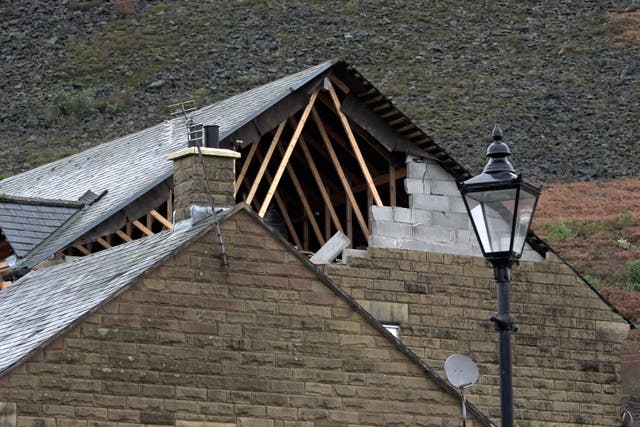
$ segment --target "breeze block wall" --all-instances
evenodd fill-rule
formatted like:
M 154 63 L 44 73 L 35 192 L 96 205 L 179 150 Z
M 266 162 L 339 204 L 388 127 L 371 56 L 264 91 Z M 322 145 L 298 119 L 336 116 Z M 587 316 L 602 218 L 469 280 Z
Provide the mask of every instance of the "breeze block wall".
M 622 343 L 629 331 L 629 325 L 620 317 L 561 260 L 551 253 L 544 262 L 522 262 L 514 267 L 511 290 L 512 314 L 519 327 L 513 338 L 513 360 L 515 423 L 519 426 L 611 426 L 620 424 L 620 358 Z M 492 269 L 481 257 L 408 250 L 371 247 L 359 257 L 348 257 L 346 265 L 334 264 L 325 266 L 325 272 L 383 323 L 400 324 L 400 339 L 431 366 L 443 374 L 443 365 L 447 357 L 455 353 L 468 354 L 480 367 L 480 381 L 466 392 L 468 400 L 476 404 L 498 424 L 500 410 L 497 334 L 489 317 L 497 311 L 496 291 Z
M 17 405 L 17 426 L 41 427 L 135 427 L 153 425 L 189 427 L 325 427 L 352 426 L 460 426 L 460 402 L 448 394 L 319 279 L 317 275 L 250 215 L 242 210 L 221 224 L 229 256 L 229 273 L 220 267 L 219 246 L 214 231 L 190 245 L 16 369 L 0 378 L 0 402 Z
M 440 166 L 436 160 L 408 155 L 406 160 L 407 176 L 404 181 L 405 189 L 409 197 L 409 207 L 373 206 L 371 210 L 372 230 L 369 240 L 369 247 L 407 249 L 441 253 L 480 256 L 481 252 L 456 182 L 453 177 Z M 543 258 L 526 244 L 522 259 L 539 261 Z

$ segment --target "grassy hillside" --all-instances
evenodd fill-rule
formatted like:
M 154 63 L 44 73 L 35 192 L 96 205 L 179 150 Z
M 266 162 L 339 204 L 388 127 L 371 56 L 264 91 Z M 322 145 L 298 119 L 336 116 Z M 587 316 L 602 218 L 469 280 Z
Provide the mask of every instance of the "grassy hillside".
M 637 138 L 640 63 L 635 33 L 637 13 L 626 0 L 568 2 L 555 0 L 541 2 L 425 0 L 259 0 L 197 1 L 69 0 L 61 2 L 14 0 L 0 4 L 0 175 L 11 174 L 168 118 L 167 105 L 187 99 L 210 102 L 333 57 L 342 57 L 354 65 L 474 172 L 484 163 L 481 156 L 494 120 L 500 123 L 513 148 L 516 167 L 539 180 L 583 180 L 640 175 L 640 149 Z
M 640 192 L 640 179 L 625 179 L 613 181 L 588 183 L 549 184 L 543 190 L 533 227 L 542 237 L 546 238 L 559 253 L 622 312 L 635 322 L 640 324 L 640 259 L 640 200 L 637 196 Z

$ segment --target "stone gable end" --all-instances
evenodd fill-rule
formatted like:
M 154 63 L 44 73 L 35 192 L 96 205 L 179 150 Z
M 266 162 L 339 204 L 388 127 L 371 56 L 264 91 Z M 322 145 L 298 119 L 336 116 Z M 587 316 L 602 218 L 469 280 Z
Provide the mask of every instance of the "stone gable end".
M 159 425 L 187 427 L 402 426 L 451 426 L 460 424 L 460 403 L 448 394 L 323 282 L 279 241 L 246 212 L 241 211 L 221 223 L 229 259 L 229 273 L 219 266 L 217 235 L 212 231 L 164 262 L 160 266 L 20 366 L 0 378 L 0 402 L 16 404 L 17 426 L 129 427 Z
M 523 261 L 514 267 L 511 289 L 511 312 L 520 329 L 513 336 L 514 420 L 517 426 L 586 425 L 611 426 L 620 424 L 620 368 L 622 343 L 629 332 L 629 325 L 606 304 L 565 264 L 550 252 L 544 261 Z M 499 420 L 500 397 L 499 384 L 497 335 L 489 317 L 497 311 L 496 292 L 492 268 L 479 257 L 394 249 L 369 248 L 366 256 L 350 257 L 346 265 L 332 264 L 324 270 L 329 277 L 370 311 L 379 321 L 400 324 L 400 338 L 428 364 L 443 375 L 443 363 L 450 354 L 460 353 L 470 356 L 480 367 L 480 381 L 467 392 L 467 398 L 495 421 Z

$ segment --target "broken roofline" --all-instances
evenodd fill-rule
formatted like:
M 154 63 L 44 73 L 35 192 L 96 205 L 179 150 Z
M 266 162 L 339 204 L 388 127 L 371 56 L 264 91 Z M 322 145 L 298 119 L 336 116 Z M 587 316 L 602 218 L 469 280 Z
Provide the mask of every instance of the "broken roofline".
M 382 140 L 393 139 L 384 146 L 389 150 L 415 154 L 419 152 L 426 156 L 432 156 L 444 169 L 458 180 L 469 178 L 468 172 L 397 108 L 355 69 L 342 60 L 334 59 L 226 99 L 192 112 L 193 118 L 206 124 L 226 124 L 221 130 L 221 144 L 232 144 L 237 139 L 248 141 L 245 145 L 256 142 L 259 136 L 268 133 L 284 120 L 303 108 L 314 89 L 318 89 L 328 77 L 347 97 L 343 107 L 364 130 Z M 91 221 L 82 221 L 85 225 L 81 227 L 74 226 L 77 218 L 73 216 L 23 258 L 22 266 L 31 268 L 72 242 L 81 238 L 94 227 L 107 220 L 110 214 L 106 212 L 94 218 L 91 208 L 79 214 L 91 216 Z M 136 142 L 157 129 L 158 125 L 117 139 L 105 144 L 129 141 Z M 159 182 L 173 173 L 157 167 L 153 176 L 153 171 L 148 175 L 149 180 L 143 183 L 145 188 L 150 188 L 154 185 L 145 185 L 152 181 Z M 549 249 L 546 243 L 531 233 L 528 240 L 532 247 L 542 255 Z M 142 194 L 139 187 L 126 190 L 130 194 L 117 203 L 120 208 L 130 203 Z M 49 180 L 50 164 L 40 168 L 40 175 Z M 246 94 L 256 94 L 259 98 L 257 106 L 249 105 L 254 97 L 247 98 Z M 358 102 L 348 101 L 360 101 L 364 110 L 369 111 L 370 121 L 357 106 Z M 376 123 L 389 125 L 386 133 Z M 106 204 L 110 196 L 102 199 Z M 93 156 L 100 153 L 90 150 Z M 55 163 L 66 162 L 63 158 Z M 26 178 L 31 172 L 24 172 Z M 55 169 L 62 172 L 64 167 Z M 15 180 L 10 176 L 9 181 Z
M 29 198 L 27 197 L 19 197 L 8 195 L 4 195 L 0 194 L 0 202 L 11 203 L 16 203 L 34 205 L 47 206 L 58 207 L 81 208 L 84 206 L 84 203 L 79 201 L 62 200 L 58 199 Z
M 76 269 L 87 270 L 85 265 L 95 259 L 100 259 L 116 253 L 136 249 L 147 242 L 152 242 L 179 237 L 183 233 L 194 233 L 184 240 L 178 240 L 175 246 L 154 259 L 155 249 L 150 256 L 152 262 L 144 263 L 142 268 L 90 307 L 79 313 L 77 317 L 43 339 L 33 348 L 26 349 L 25 353 L 0 370 L 0 378 L 7 374 L 82 322 L 101 307 L 113 300 L 126 291 L 132 285 L 159 266 L 167 259 L 178 254 L 182 250 L 214 229 L 216 222 L 221 224 L 240 212 L 244 212 L 276 239 L 298 260 L 337 296 L 343 300 L 396 348 L 448 394 L 458 399 L 462 398 L 460 392 L 421 359 L 410 349 L 391 333 L 353 298 L 332 281 L 329 277 L 319 270 L 299 251 L 264 221 L 250 206 L 243 202 L 230 209 L 214 215 L 186 229 L 179 231 L 166 231 L 161 234 L 144 238 L 77 259 L 71 265 L 67 264 L 55 265 L 26 275 L 17 281 L 11 288 L 10 293 L 19 293 L 22 282 L 28 280 L 30 275 L 45 276 L 47 283 L 56 283 L 53 278 L 46 279 L 47 272 L 57 272 L 58 270 L 71 268 L 76 264 Z M 494 422 L 474 405 L 467 402 L 467 408 L 483 426 L 495 426 Z M 122 275 L 116 275 L 114 280 L 118 280 Z M 33 313 L 27 310 L 21 313 Z M 6 292 L 1 298 L 10 294 Z M 42 292 L 43 297 L 48 293 Z

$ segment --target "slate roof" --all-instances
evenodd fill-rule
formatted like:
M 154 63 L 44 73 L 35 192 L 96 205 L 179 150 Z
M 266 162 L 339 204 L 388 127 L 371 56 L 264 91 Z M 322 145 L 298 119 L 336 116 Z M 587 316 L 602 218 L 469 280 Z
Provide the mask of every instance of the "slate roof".
M 181 231 L 166 231 L 65 263 L 38 270 L 33 270 L 0 293 L 0 375 L 18 365 L 51 341 L 117 295 L 138 278 L 155 267 L 158 263 L 207 231 L 216 219 L 211 217 L 194 226 Z M 228 212 L 218 213 L 218 218 L 224 217 Z
M 0 226 L 15 254 L 20 258 L 24 256 L 43 240 L 51 234 L 81 208 L 82 204 L 56 201 L 32 200 L 16 199 L 17 200 L 0 199 Z
M 160 183 L 172 176 L 172 163 L 166 159 L 169 154 L 186 146 L 187 137 L 184 119 L 176 119 L 151 127 L 0 181 L 0 196 L 70 200 L 77 200 L 89 190 L 97 194 L 108 191 L 102 198 L 68 221 L 54 233 L 45 239 L 26 256 L 18 267 L 33 267 L 57 251 L 62 249 Z M 221 140 L 284 98 L 325 73 L 339 61 L 335 60 L 326 62 L 221 101 L 190 113 L 195 123 L 218 124 Z

